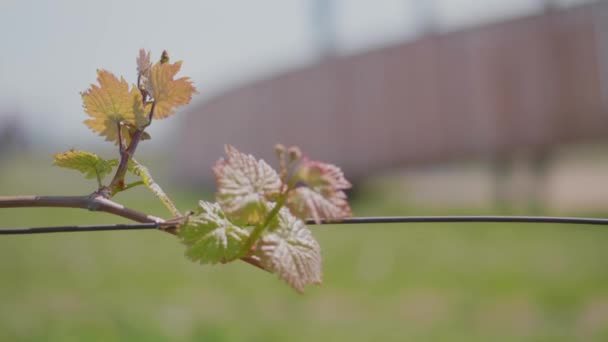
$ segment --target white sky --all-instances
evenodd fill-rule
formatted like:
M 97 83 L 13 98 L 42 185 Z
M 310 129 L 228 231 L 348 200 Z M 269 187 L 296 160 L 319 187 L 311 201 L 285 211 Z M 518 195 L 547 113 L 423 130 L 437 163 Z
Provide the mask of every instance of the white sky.
M 2 112 L 16 108 L 22 113 L 29 132 L 46 145 L 78 147 L 99 143 L 102 139 L 91 134 L 81 122 L 87 117 L 82 110 L 79 93 L 95 82 L 97 68 L 104 68 L 133 82 L 135 78 L 135 57 L 139 48 L 150 49 L 155 59 L 163 49 L 167 49 L 174 60 L 184 59 L 182 75 L 190 75 L 199 91 L 193 102 L 200 101 L 230 86 L 313 61 L 316 55 L 312 26 L 310 0 L 209 1 L 159 0 L 136 1 L 116 0 L 90 1 L 76 0 L 35 1 L 21 0 L 0 0 L 0 125 Z M 339 53 L 351 53 L 393 41 L 411 38 L 424 21 L 419 14 L 430 8 L 441 30 L 448 30 L 480 22 L 535 12 L 541 8 L 542 0 L 357 0 L 335 0 L 337 45 Z M 165 139 L 179 119 L 179 115 L 151 128 L 154 138 Z M 581 2 L 585 0 L 562 0 L 557 3 Z

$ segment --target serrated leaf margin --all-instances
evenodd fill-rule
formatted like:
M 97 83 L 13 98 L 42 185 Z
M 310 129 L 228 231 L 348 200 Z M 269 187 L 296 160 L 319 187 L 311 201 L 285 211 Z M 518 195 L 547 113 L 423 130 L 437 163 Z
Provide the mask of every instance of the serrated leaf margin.
M 261 223 L 268 211 L 266 202 L 280 192 L 282 185 L 280 178 L 276 171 L 263 160 L 258 160 L 250 154 L 244 154 L 231 145 L 225 145 L 227 159 L 221 158 L 213 167 L 218 189 L 216 197 L 223 209 L 232 219 L 240 223 L 253 224 Z
M 307 228 L 304 222 L 296 217 L 286 208 L 282 208 L 279 212 L 278 219 L 278 225 L 265 233 L 255 245 L 255 256 L 266 269 L 276 274 L 283 280 L 297 291 L 301 293 L 308 284 L 322 284 L 322 260 L 320 246 L 313 236 L 311 231 Z
M 73 149 L 71 149 L 65 152 L 55 154 L 54 157 L 53 165 L 64 168 L 76 170 L 84 174 L 86 179 L 97 179 L 100 184 L 104 177 L 112 172 L 113 168 L 118 165 L 118 161 L 116 159 L 106 160 L 93 153 L 85 151 Z
M 199 202 L 200 212 L 189 217 L 187 223 L 178 229 L 178 235 L 183 243 L 187 246 L 186 256 L 193 261 L 199 262 L 203 264 L 212 264 L 229 262 L 240 257 L 242 253 L 242 248 L 249 236 L 249 231 L 234 224 L 226 218 L 219 204 L 202 201 Z

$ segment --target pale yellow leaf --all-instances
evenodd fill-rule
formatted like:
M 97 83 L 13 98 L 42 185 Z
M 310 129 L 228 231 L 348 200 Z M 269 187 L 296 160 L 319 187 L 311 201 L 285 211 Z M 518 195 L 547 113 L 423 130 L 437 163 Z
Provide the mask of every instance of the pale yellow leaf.
M 109 141 L 118 141 L 118 124 L 121 122 L 138 127 L 142 127 L 147 122 L 146 111 L 142 102 L 142 97 L 138 89 L 134 86 L 129 92 L 129 87 L 127 83 L 123 78 L 119 79 L 111 73 L 105 70 L 98 70 L 98 85 L 93 84 L 91 87 L 81 94 L 85 111 L 91 118 L 84 122 L 89 128 L 100 135 L 105 137 Z
M 177 79 L 173 79 L 179 71 L 183 62 L 179 61 L 173 64 L 165 63 L 155 63 L 150 70 L 149 74 L 144 83 L 144 87 L 153 99 L 155 104 L 154 119 L 162 119 L 175 114 L 175 109 L 189 103 L 196 90 L 191 81 L 188 77 L 184 77 Z

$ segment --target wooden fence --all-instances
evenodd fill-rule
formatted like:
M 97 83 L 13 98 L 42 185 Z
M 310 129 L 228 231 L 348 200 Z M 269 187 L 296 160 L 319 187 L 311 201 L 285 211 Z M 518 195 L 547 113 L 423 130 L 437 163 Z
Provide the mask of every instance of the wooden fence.
M 175 153 L 178 167 L 176 175 L 185 182 L 209 181 L 211 166 L 222 153 L 223 144 L 230 143 L 245 151 L 273 162 L 273 144 L 298 145 L 311 157 L 333 162 L 343 167 L 349 177 L 356 178 L 393 167 L 466 158 L 489 158 L 508 155 L 522 150 L 545 152 L 562 143 L 608 138 L 608 107 L 606 103 L 606 60 L 599 60 L 608 45 L 607 6 L 593 4 L 441 35 L 434 35 L 357 55 L 324 60 L 316 64 L 236 88 L 193 107 L 186 115 Z

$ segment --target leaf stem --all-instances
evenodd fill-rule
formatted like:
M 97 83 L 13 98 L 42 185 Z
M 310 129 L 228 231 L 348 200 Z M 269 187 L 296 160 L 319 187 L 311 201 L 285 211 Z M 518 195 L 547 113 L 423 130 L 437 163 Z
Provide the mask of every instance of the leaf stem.
M 123 190 L 127 190 L 134 187 L 146 184 L 144 182 L 140 180 L 141 181 L 136 181 L 128 184 L 125 186 Z
M 295 185 L 297 180 L 296 181 L 295 176 L 289 183 L 278 199 L 273 209 L 267 214 L 265 219 L 262 224 L 256 225 L 249 237 L 243 249 L 243 254 L 246 255 L 251 249 L 256 242 L 260 237 L 263 232 L 277 215 L 282 207 L 284 206 L 288 195 Z
M 136 130 L 127 149 L 120 151 L 121 158 L 115 174 L 109 186 L 109 192 L 103 192 L 103 195 L 107 198 L 111 197 L 112 194 L 124 189 L 124 180 L 128 167 L 128 163 L 134 154 L 146 128 L 151 124 L 154 113 L 156 102 L 153 102 L 148 116 L 148 123 L 143 127 Z
M 276 203 L 274 207 L 267 215 L 263 223 L 256 225 L 254 229 L 249 236 L 247 241 L 243 248 L 243 254 L 246 255 L 251 249 L 263 232 L 268 226 L 272 220 L 276 217 L 280 210 L 283 206 L 286 200 L 286 194 L 282 195 Z
M 117 125 L 117 132 L 118 138 L 119 150 L 120 154 L 124 153 L 124 143 L 122 135 L 122 122 L 118 122 Z

